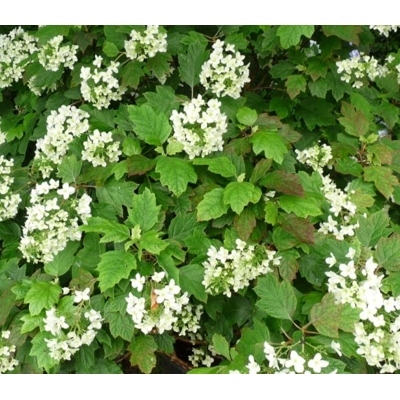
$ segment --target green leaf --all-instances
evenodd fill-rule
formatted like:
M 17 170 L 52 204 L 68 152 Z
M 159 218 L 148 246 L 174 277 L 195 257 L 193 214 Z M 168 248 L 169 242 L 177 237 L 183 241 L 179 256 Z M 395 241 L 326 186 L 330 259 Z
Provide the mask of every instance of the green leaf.
M 100 358 L 99 358 L 95 360 L 95 364 L 86 372 L 84 373 L 89 374 L 123 374 L 123 371 L 122 371 L 120 366 L 114 361 L 106 359 Z
M 179 278 L 180 286 L 183 292 L 187 292 L 191 295 L 195 296 L 199 301 L 206 303 L 208 298 L 204 285 L 201 283 L 204 279 L 204 269 L 201 265 L 195 264 L 190 264 L 183 267 L 179 268 Z
M 364 168 L 364 178 L 366 182 L 373 182 L 380 193 L 384 195 L 386 199 L 389 199 L 392 194 L 394 190 L 394 186 L 398 186 L 399 184 L 398 178 L 394 175 L 392 169 L 388 167 L 380 166 L 368 166 Z
M 276 170 L 267 174 L 264 178 L 259 181 L 260 185 L 264 186 L 269 189 L 273 189 L 279 192 L 281 192 L 289 195 L 304 196 L 304 190 L 300 182 L 300 179 L 298 175 L 288 172 L 284 170 Z
M 259 187 L 255 186 L 249 182 L 231 182 L 225 187 L 223 194 L 223 201 L 225 205 L 230 205 L 233 211 L 240 215 L 244 208 L 244 207 L 251 202 L 255 204 L 260 200 L 262 193 Z
M 158 114 L 164 114 L 168 116 L 173 112 L 171 111 L 178 109 L 180 102 L 174 91 L 171 87 L 165 86 L 157 86 L 155 92 L 150 92 L 144 93 L 144 96 L 147 100 L 147 104 Z
M 195 41 L 190 44 L 186 55 L 181 53 L 180 53 L 178 57 L 179 63 L 179 72 L 182 80 L 186 83 L 192 88 L 200 82 L 200 77 L 201 68 L 204 63 L 208 57 L 208 52 L 204 43 L 200 43 L 200 41 Z
M 179 214 L 174 218 L 172 220 L 168 228 L 168 235 L 169 239 L 178 241 L 183 243 L 185 239 L 192 236 L 195 228 L 203 228 L 207 225 L 204 223 L 200 224 L 197 222 L 196 213 L 193 212 L 185 214 Z
M 44 271 L 50 275 L 58 277 L 63 275 L 68 272 L 70 268 L 75 262 L 75 253 L 78 249 L 80 247 L 80 243 L 75 241 L 69 241 L 65 249 L 60 252 L 54 257 L 53 261 L 48 263 L 44 265 Z
M 270 159 L 261 159 L 256 165 L 250 177 L 249 181 L 254 184 L 260 181 L 260 185 L 263 177 L 264 178 L 266 174 L 271 167 L 273 161 Z
M 58 303 L 60 294 L 61 294 L 62 290 L 59 285 L 44 281 L 40 281 L 38 282 L 34 282 L 28 291 L 24 299 L 24 303 L 29 303 L 29 310 L 32 316 L 38 315 L 43 309 L 49 310 L 53 305 Z
M 104 310 L 104 319 L 109 325 L 111 335 L 115 338 L 121 337 L 123 339 L 128 342 L 131 342 L 134 332 L 134 324 L 131 316 L 128 314 L 126 312 L 127 303 L 125 299 L 126 295 L 120 295 L 113 299 L 109 299 L 106 304 Z
M 162 206 L 157 206 L 156 201 L 156 196 L 146 187 L 142 194 L 138 195 L 134 195 L 132 208 L 129 211 L 129 215 L 128 220 L 132 225 L 132 227 L 139 225 L 143 232 L 147 232 L 157 223 L 158 219 L 158 215 Z
M 81 230 L 86 232 L 90 232 L 103 233 L 104 235 L 100 241 L 101 243 L 112 242 L 118 243 L 129 239 L 130 235 L 129 229 L 124 225 L 118 223 L 118 222 L 97 217 L 92 217 L 88 219 L 88 224 L 81 226 Z
M 371 215 L 366 218 L 359 218 L 359 227 L 356 231 L 357 237 L 362 244 L 367 247 L 372 247 L 376 245 L 381 237 L 386 237 L 393 231 L 389 228 L 386 228 L 389 226 L 390 220 L 387 214 L 383 209 Z
M 208 170 L 212 172 L 220 175 L 227 178 L 236 176 L 236 167 L 229 158 L 224 156 L 216 158 L 196 158 L 192 161 L 194 165 L 208 165 Z
M 105 42 L 103 46 L 103 52 L 109 57 L 113 58 L 117 56 L 119 52 L 118 48 L 117 47 L 114 43 L 106 42 Z
M 161 80 L 171 73 L 171 68 L 170 61 L 172 61 L 172 58 L 170 54 L 165 52 L 158 52 L 152 57 L 147 60 L 146 67 L 151 70 L 154 75 L 160 80 Z
M 119 182 L 114 178 L 110 178 L 103 186 L 96 188 L 96 194 L 99 201 L 105 203 L 112 205 L 117 212 L 119 216 L 123 217 L 123 210 L 122 206 L 127 207 L 131 207 L 132 205 L 134 191 L 137 187 L 139 185 L 131 181 Z
M 46 25 L 38 28 L 39 29 L 35 32 L 35 36 L 39 39 L 38 42 L 39 46 L 44 44 L 56 36 L 67 36 L 71 27 L 70 25 Z
M 240 340 L 237 344 L 237 349 L 239 353 L 245 355 L 247 360 L 249 355 L 253 355 L 260 363 L 263 357 L 265 360 L 264 347 L 264 342 L 270 342 L 270 335 L 267 326 L 264 322 L 259 321 L 258 319 L 254 319 L 252 329 L 245 327 L 242 331 Z
M 154 168 L 156 164 L 156 160 L 147 158 L 144 156 L 139 154 L 137 155 L 133 155 L 127 158 L 127 167 L 129 175 L 143 175 L 150 171 Z
M 160 146 L 167 141 L 172 129 L 169 123 L 168 117 L 164 114 L 157 114 L 147 103 L 139 107 L 132 105 L 128 107 L 129 116 L 135 125 L 134 130 L 138 137 L 145 142 L 151 145 Z
M 323 298 L 321 302 L 313 306 L 310 312 L 310 321 L 321 334 L 330 337 L 335 338 L 339 337 L 339 329 L 351 333 L 354 331 L 354 324 L 360 320 L 360 310 L 356 308 L 352 308 L 350 304 L 337 304 L 333 293 L 328 293 Z
M 344 126 L 346 132 L 353 136 L 360 137 L 365 135 L 369 132 L 370 128 L 370 123 L 364 114 L 360 111 L 356 111 L 354 107 L 349 103 L 343 101 L 341 111 L 344 117 L 340 117 L 338 120 L 342 126 Z
M 256 111 L 247 107 L 243 107 L 238 110 L 237 115 L 238 116 L 236 116 L 239 123 L 248 126 L 253 126 L 254 124 L 257 120 L 258 116 Z
M 388 277 L 383 280 L 383 282 L 384 286 L 388 285 L 392 294 L 392 296 L 396 298 L 400 295 L 400 273 L 398 272 L 392 272 Z
M 265 213 L 265 222 L 266 222 L 274 226 L 276 224 L 279 210 L 277 204 L 271 201 L 268 201 L 266 204 L 264 209 Z
M 314 25 L 280 25 L 277 31 L 277 35 L 280 39 L 280 42 L 283 49 L 287 49 L 292 46 L 299 44 L 302 36 L 305 36 L 310 39 L 314 32 Z
M 0 302 L 1 306 L 0 311 L 0 326 L 5 326 L 6 321 L 9 315 L 11 310 L 14 308 L 16 301 L 16 297 L 14 293 L 13 293 L 8 289 L 7 289 L 2 292 L 0 289 L 1 296 L 0 294 Z
M 343 159 L 341 158 L 336 160 L 335 166 L 335 170 L 340 173 L 345 174 L 349 174 L 354 176 L 359 177 L 362 175 L 363 169 L 360 163 L 350 158 L 347 158 Z
M 305 92 L 307 83 L 303 75 L 293 74 L 286 79 L 285 86 L 286 88 L 290 98 L 293 99 L 299 95 L 300 93 L 301 92 Z
M 343 40 L 347 42 L 351 42 L 359 46 L 359 38 L 358 34 L 363 33 L 363 28 L 359 26 L 353 25 L 338 25 L 340 26 L 332 25 L 323 25 L 323 31 L 326 36 L 336 36 Z
M 50 332 L 38 332 L 34 337 L 31 342 L 32 343 L 32 347 L 30 351 L 29 355 L 36 358 L 36 360 L 38 367 L 44 369 L 47 373 L 51 373 L 53 368 L 59 365 L 59 361 L 51 357 L 50 358 L 49 349 L 45 340 L 46 339 L 50 340 L 55 338 Z
M 225 337 L 217 333 L 215 333 L 212 338 L 212 342 L 215 352 L 225 357 L 226 359 L 231 360 L 230 349 L 229 343 L 228 342 Z
M 29 313 L 21 317 L 21 319 L 24 323 L 21 328 L 21 334 L 24 334 L 32 331 L 43 324 L 43 316 L 41 315 L 33 316 Z
M 122 250 L 116 250 L 114 251 L 109 251 L 101 255 L 101 260 L 97 268 L 99 272 L 99 285 L 102 292 L 108 289 L 113 287 L 117 284 L 123 279 L 128 279 L 132 270 L 136 269 L 136 260 L 133 255 Z
M 282 164 L 285 154 L 289 152 L 284 141 L 282 137 L 276 132 L 263 130 L 259 130 L 251 137 L 250 141 L 253 146 L 253 150 L 256 155 L 261 154 L 259 153 L 264 152 L 266 158 L 274 159 L 278 164 Z
M 167 186 L 170 191 L 171 191 L 178 197 L 186 191 L 189 182 L 196 183 L 197 179 L 197 176 L 192 165 L 185 160 L 179 158 L 167 157 L 160 157 L 157 161 L 156 170 L 160 175 L 160 181 L 162 185 Z
M 296 309 L 297 301 L 293 287 L 287 280 L 279 283 L 276 277 L 270 273 L 263 277 L 258 279 L 258 283 L 254 290 L 260 298 L 256 304 L 263 311 L 275 318 L 284 319 L 288 319 L 290 320 Z
M 224 189 L 220 188 L 216 188 L 205 194 L 202 201 L 198 204 L 197 209 L 197 217 L 198 221 L 207 221 L 212 219 L 216 219 L 225 214 L 228 210 L 229 206 L 225 204 L 223 200 L 224 196 Z
M 131 353 L 130 362 L 132 366 L 138 366 L 141 371 L 146 374 L 150 374 L 153 369 L 156 365 L 156 357 L 155 353 L 158 348 L 153 336 L 149 335 L 142 336 L 136 337 L 134 341 L 130 344 L 129 349 Z
M 282 60 L 272 66 L 269 70 L 270 75 L 275 79 L 279 78 L 280 79 L 285 79 L 292 74 L 295 70 L 295 65 L 294 65 L 290 62 L 286 60 Z
M 296 111 L 297 116 L 304 120 L 306 125 L 309 130 L 314 130 L 315 126 L 331 126 L 337 123 L 334 115 L 332 111 L 333 109 L 332 104 L 322 99 L 313 97 L 308 97 L 301 102 L 297 108 Z
M 62 179 L 63 183 L 70 183 L 75 182 L 81 171 L 82 165 L 82 161 L 80 160 L 78 161 L 75 155 L 71 155 L 71 156 L 63 158 L 61 164 L 58 165 L 58 171 L 57 176 Z
M 310 196 L 301 197 L 289 195 L 284 195 L 279 198 L 279 204 L 282 209 L 288 213 L 292 212 L 298 216 L 304 218 L 311 216 L 317 216 L 322 214 L 318 201 L 314 197 Z
M 317 97 L 324 99 L 326 98 L 326 94 L 329 88 L 327 83 L 326 80 L 322 79 L 318 79 L 317 81 L 309 82 L 308 85 L 311 95 Z
M 121 71 L 121 87 L 123 88 L 130 87 L 134 89 L 138 88 L 141 79 L 146 73 L 143 71 L 141 63 L 136 61 L 137 60 L 133 60 L 126 63 L 123 67 Z
M 139 243 L 139 250 L 140 252 L 143 248 L 144 249 L 150 253 L 153 254 L 159 255 L 169 244 L 168 242 L 159 238 L 160 232 L 150 231 L 148 231 L 141 236 Z
M 400 262 L 399 264 L 400 256 L 400 242 L 398 233 L 390 238 L 381 238 L 378 243 L 376 247 L 375 257 L 380 266 L 384 267 L 387 271 L 400 271 Z

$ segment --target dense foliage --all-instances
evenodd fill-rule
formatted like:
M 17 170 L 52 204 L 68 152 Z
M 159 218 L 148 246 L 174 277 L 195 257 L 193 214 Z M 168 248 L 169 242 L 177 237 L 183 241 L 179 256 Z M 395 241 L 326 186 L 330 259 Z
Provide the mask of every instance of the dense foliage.
M 400 369 L 400 136 L 399 113 L 400 56 L 397 26 L 52 26 L 0 27 L 0 373 L 122 373 L 122 359 L 148 374 L 155 368 L 158 354 L 172 355 L 184 343 L 188 352 L 182 360 L 192 373 L 397 373 Z

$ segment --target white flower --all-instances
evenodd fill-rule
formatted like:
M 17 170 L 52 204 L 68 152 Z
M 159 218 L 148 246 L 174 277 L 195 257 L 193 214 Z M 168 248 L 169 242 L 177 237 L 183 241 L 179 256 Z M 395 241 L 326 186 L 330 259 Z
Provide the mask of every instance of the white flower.
M 330 362 L 323 360 L 322 361 L 322 357 L 320 353 L 316 353 L 313 359 L 308 361 L 308 367 L 312 369 L 316 373 L 320 373 L 322 368 L 324 368 L 328 366 Z
M 340 343 L 333 341 L 332 341 L 330 345 L 333 350 L 335 350 L 335 351 L 340 357 L 342 356 L 341 347 Z
M 90 295 L 89 297 L 90 292 L 90 288 L 85 288 L 84 291 L 75 291 L 74 302 L 75 303 L 79 303 L 82 301 L 86 301 L 90 299 Z
M 143 285 L 144 285 L 146 280 L 144 276 L 141 276 L 138 272 L 133 280 L 132 278 L 131 280 L 131 284 L 133 288 L 136 288 L 140 293 L 143 289 Z
M 256 363 L 253 356 L 251 354 L 249 357 L 249 362 L 246 366 L 249 370 L 249 374 L 257 374 L 261 370 L 260 366 Z
M 294 349 L 290 354 L 290 359 L 285 362 L 285 368 L 289 368 L 293 366 L 296 373 L 303 373 L 304 369 L 305 359 L 300 356 Z
M 162 280 L 165 276 L 165 272 L 163 271 L 159 272 L 155 272 L 152 277 L 152 279 L 153 281 L 158 283 L 162 281 Z

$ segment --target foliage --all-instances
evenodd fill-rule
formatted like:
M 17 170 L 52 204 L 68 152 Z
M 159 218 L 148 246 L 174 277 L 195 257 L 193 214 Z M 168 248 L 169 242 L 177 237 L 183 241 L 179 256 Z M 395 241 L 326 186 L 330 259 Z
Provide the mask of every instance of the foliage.
M 400 369 L 400 195 L 399 54 L 397 26 L 166 26 L 38 26 L 22 27 L 2 26 L 1 31 L 0 82 L 0 373 L 121 373 L 121 359 L 149 374 L 157 366 L 157 352 L 173 354 L 178 343 L 187 343 L 192 353 L 182 361 L 192 373 L 397 373 Z

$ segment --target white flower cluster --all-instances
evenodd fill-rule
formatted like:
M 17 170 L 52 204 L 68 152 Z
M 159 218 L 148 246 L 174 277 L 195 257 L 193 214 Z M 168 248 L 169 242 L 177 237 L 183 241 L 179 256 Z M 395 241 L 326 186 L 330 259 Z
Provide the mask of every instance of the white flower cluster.
M 108 108 L 112 100 L 113 101 L 118 101 L 122 99 L 122 95 L 125 93 L 126 89 L 119 86 L 118 80 L 114 75 L 118 73 L 119 62 L 112 61 L 108 67 L 101 69 L 103 58 L 96 55 L 93 64 L 95 68 L 87 67 L 82 67 L 80 72 L 81 84 L 81 92 L 84 99 L 85 100 L 91 103 L 98 109 Z
M 125 41 L 125 48 L 127 57 L 133 60 L 143 61 L 148 58 L 152 58 L 159 52 L 167 52 L 167 35 L 165 31 L 161 29 L 156 25 L 152 26 L 147 26 L 147 29 L 142 33 L 135 30 L 132 30 L 130 34 L 131 40 Z
M 50 357 L 58 361 L 65 360 L 71 360 L 71 356 L 75 354 L 83 345 L 90 345 L 96 336 L 98 330 L 101 329 L 103 319 L 100 312 L 93 309 L 85 303 L 82 303 L 91 299 L 88 295 L 78 303 L 81 303 L 78 307 L 74 307 L 74 312 L 70 315 L 68 319 L 64 316 L 57 316 L 57 311 L 54 307 L 46 311 L 46 318 L 43 319 L 45 331 L 49 332 L 55 337 L 51 339 L 44 339 L 47 344 Z M 78 294 L 78 291 L 75 291 L 75 298 Z
M 131 293 L 126 297 L 127 307 L 127 313 L 132 316 L 132 319 L 136 328 L 147 334 L 156 328 L 159 334 L 161 334 L 166 331 L 173 330 L 178 333 L 183 335 L 189 332 L 196 332 L 200 327 L 199 323 L 202 312 L 202 305 L 195 307 L 189 304 L 189 298 L 187 292 L 178 297 L 181 289 L 172 278 L 167 284 L 164 271 L 153 275 L 150 283 L 151 289 L 150 293 L 146 293 L 141 297 L 137 297 Z M 137 273 L 135 278 L 131 280 L 132 287 L 139 293 L 141 293 L 146 283 L 146 278 Z
M 205 287 L 207 292 L 214 295 L 221 293 L 231 298 L 232 290 L 236 292 L 248 286 L 250 282 L 259 276 L 268 273 L 272 271 L 271 266 L 276 266 L 280 264 L 280 257 L 276 257 L 276 252 L 268 249 L 261 245 L 253 246 L 247 246 L 243 240 L 236 239 L 236 248 L 230 252 L 226 249 L 222 247 L 218 250 L 212 245 L 207 252 L 208 260 L 202 264 L 205 268 L 204 279 L 202 283 Z
M 10 331 L 2 331 L 0 338 L 0 375 L 8 371 L 13 371 L 16 366 L 20 363 L 14 357 L 16 350 L 16 345 L 8 345 L 6 340 L 10 337 Z
M 297 160 L 302 163 L 310 166 L 321 175 L 322 181 L 322 191 L 330 206 L 329 211 L 333 214 L 328 216 L 328 221 L 320 224 L 319 232 L 326 234 L 332 233 L 338 240 L 343 240 L 345 236 L 354 236 L 356 228 L 359 226 L 357 220 L 354 224 L 352 222 L 356 213 L 356 205 L 351 202 L 347 189 L 343 190 L 339 189 L 330 177 L 323 175 L 323 168 L 326 166 L 330 167 L 329 163 L 332 157 L 331 147 L 325 144 L 321 146 L 317 145 L 302 151 L 296 150 L 297 156 Z M 340 223 L 336 220 L 339 215 L 341 219 Z M 333 219 L 332 215 L 336 216 Z
M 289 351 L 286 358 L 278 357 L 276 349 L 267 342 L 264 342 L 264 351 L 266 359 L 268 362 L 268 373 L 281 374 L 309 374 L 313 373 L 317 374 L 321 373 L 324 368 L 328 367 L 329 363 L 328 361 L 322 359 L 322 355 L 320 353 L 316 353 L 312 359 L 307 360 L 300 355 L 294 350 Z M 257 363 L 251 354 L 248 359 L 249 361 L 246 367 L 248 371 L 248 374 L 257 374 L 261 372 L 261 366 Z M 229 373 L 240 373 L 240 371 L 234 370 Z
M 317 144 L 315 146 L 305 149 L 301 151 L 297 149 L 294 151 L 297 155 L 297 160 L 303 164 L 307 165 L 322 175 L 324 167 L 332 168 L 329 162 L 333 159 L 331 147 L 325 144 L 321 145 Z
M 10 194 L 11 190 L 11 186 L 15 179 L 11 175 L 12 169 L 14 165 L 14 160 L 7 160 L 4 156 L 0 155 L 0 221 L 12 218 L 17 214 L 18 210 L 18 206 L 21 201 L 21 198 L 19 194 Z M 2 141 L 0 136 L 0 146 Z
M 225 114 L 221 113 L 220 109 L 221 103 L 215 99 L 208 100 L 207 104 L 200 94 L 189 102 L 184 103 L 184 108 L 183 112 L 178 112 L 174 110 L 170 118 L 173 124 L 173 135 L 168 142 L 178 142 L 183 146 L 183 150 L 188 154 L 190 159 L 194 158 L 201 155 L 203 157 L 215 151 L 222 151 L 223 147 L 223 135 L 227 130 L 227 118 Z
M 203 64 L 200 75 L 200 82 L 207 90 L 210 89 L 217 97 L 224 96 L 229 96 L 235 99 L 239 98 L 242 89 L 247 82 L 250 82 L 249 73 L 249 64 L 244 65 L 244 56 L 237 52 L 233 44 L 227 44 L 224 50 L 225 43 L 218 39 L 213 46 L 213 50 L 208 61 Z
M 87 222 L 87 218 L 91 216 L 91 212 L 90 208 L 91 198 L 87 194 L 83 194 L 79 199 L 75 196 L 71 197 L 75 192 L 75 189 L 65 182 L 60 189 L 60 182 L 52 179 L 50 181 L 39 184 L 32 190 L 30 200 L 31 206 L 27 208 L 27 215 L 19 248 L 23 254 L 24 258 L 28 261 L 47 263 L 53 261 L 55 255 L 66 247 L 69 240 L 75 241 L 80 240 L 82 234 L 78 226 L 79 218 L 85 225 Z
M 392 373 L 400 370 L 400 296 L 394 297 L 382 292 L 382 282 L 384 275 L 378 273 L 379 266 L 371 257 L 364 263 L 354 261 L 356 251 L 351 247 L 347 255 L 349 263 L 340 263 L 335 272 L 331 270 L 325 273 L 328 277 L 328 291 L 334 294 L 336 302 L 344 304 L 346 303 L 361 309 L 360 316 L 360 322 L 356 323 L 354 331 L 355 341 L 359 346 L 357 353 L 363 356 L 369 365 L 379 368 L 381 373 Z M 337 264 L 335 256 L 331 253 L 326 262 L 331 268 Z
M 336 66 L 338 67 L 338 73 L 342 75 L 341 80 L 349 83 L 353 81 L 352 87 L 360 88 L 364 85 L 363 78 L 369 78 L 369 80 L 373 81 L 377 78 L 386 76 L 390 69 L 385 65 L 380 65 L 376 59 L 372 56 L 365 55 L 364 53 L 358 53 L 358 52 L 349 59 L 336 62 Z M 389 63 L 389 58 L 385 60 Z
M 208 344 L 207 349 L 199 347 L 193 347 L 192 352 L 192 354 L 188 356 L 188 359 L 195 368 L 200 367 L 198 366 L 203 365 L 209 368 L 211 366 L 215 359 L 213 357 L 217 354 L 214 349 L 213 345 L 209 345 Z
M 101 132 L 97 129 L 88 136 L 87 140 L 83 143 L 84 149 L 82 152 L 82 160 L 86 160 L 90 162 L 94 167 L 99 166 L 106 167 L 107 163 L 117 162 L 119 157 L 122 153 L 119 149 L 120 142 L 113 142 L 112 132 Z
M 395 31 L 393 32 L 397 32 L 397 30 L 400 26 L 398 25 L 370 25 L 370 29 L 378 30 L 378 32 L 386 37 L 388 37 L 390 32 Z
M 14 29 L 7 35 L 0 35 L 0 89 L 10 86 L 15 80 L 15 82 L 22 78 L 26 65 L 30 63 L 30 55 L 37 51 L 36 43 L 38 39 L 28 34 L 20 27 Z
M 65 45 L 61 46 L 63 39 L 63 35 L 59 35 L 54 37 L 41 47 L 38 54 L 38 58 L 39 62 L 46 70 L 51 71 L 56 71 L 60 68 L 61 64 L 64 64 L 64 67 L 72 70 L 74 65 L 77 61 L 76 53 L 78 49 L 78 45 Z
M 57 111 L 53 110 L 47 118 L 47 132 L 45 136 L 37 141 L 35 155 L 35 159 L 38 163 L 38 167 L 44 178 L 48 178 L 53 171 L 55 166 L 61 163 L 62 159 L 69 149 L 69 145 L 75 137 L 78 137 L 88 131 L 89 127 L 89 121 L 88 123 L 89 114 L 72 106 L 68 106 L 62 105 Z

